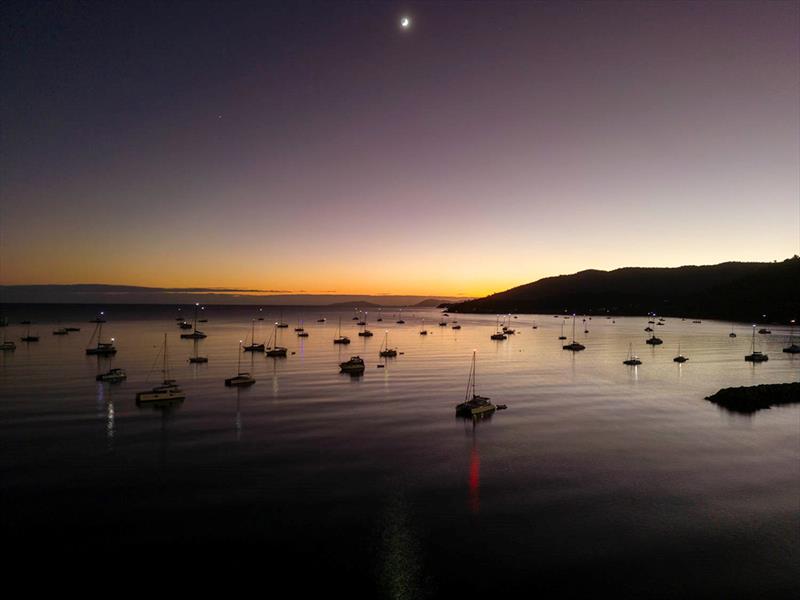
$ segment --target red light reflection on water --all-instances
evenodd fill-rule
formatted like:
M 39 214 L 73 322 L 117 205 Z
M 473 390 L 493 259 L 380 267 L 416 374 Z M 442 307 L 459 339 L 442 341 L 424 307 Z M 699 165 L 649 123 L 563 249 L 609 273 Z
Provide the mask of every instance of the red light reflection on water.
M 470 456 L 469 485 L 469 503 L 471 512 L 476 515 L 479 513 L 480 503 L 480 458 L 478 453 L 477 446 L 473 445 Z

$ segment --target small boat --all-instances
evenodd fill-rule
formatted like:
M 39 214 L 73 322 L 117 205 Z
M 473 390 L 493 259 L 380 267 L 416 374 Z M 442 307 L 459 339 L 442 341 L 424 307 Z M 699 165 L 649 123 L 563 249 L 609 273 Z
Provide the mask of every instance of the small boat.
M 299 333 L 304 332 L 305 330 L 303 326 L 303 320 L 299 318 L 297 327 L 294 328 L 294 332 Z
M 564 328 L 566 320 L 563 320 L 561 326 L 561 335 L 557 338 L 560 340 L 565 340 L 567 339 L 565 335 L 564 334 Z
M 790 345 L 782 349 L 782 352 L 791 354 L 795 354 L 800 353 L 800 346 L 793 342 L 794 338 L 794 330 L 795 320 L 791 320 L 791 327 L 789 341 Z
M 340 363 L 340 372 L 349 374 L 354 375 L 362 374 L 365 369 L 365 365 L 363 360 L 358 356 L 353 356 L 348 361 Z
M 305 337 L 309 337 L 309 333 L 305 331 L 302 331 L 297 333 L 297 336 L 305 338 Z
M 68 335 L 68 332 L 66 328 L 58 328 L 52 331 L 53 336 L 54 335 L 60 335 L 58 336 Z
M 96 377 L 96 381 L 111 382 L 111 383 L 123 381 L 127 378 L 127 374 L 123 369 L 119 368 L 111 368 L 108 372 L 99 374 Z
M 674 362 L 681 363 L 687 362 L 689 359 L 680 353 L 680 345 L 679 343 L 678 350 L 678 355 L 672 359 Z
M 98 322 L 92 335 L 89 341 L 90 345 L 96 336 L 97 344 L 95 347 L 90 347 L 85 350 L 86 355 L 90 355 L 107 356 L 116 354 L 117 350 L 113 344 L 115 338 L 113 338 L 108 342 L 103 342 L 101 339 L 103 322 Z
M 277 345 L 278 339 L 277 330 L 281 324 L 277 323 L 275 325 L 274 335 L 270 339 L 267 346 L 266 353 L 266 357 L 287 357 L 287 348 L 283 347 Z M 275 346 L 271 346 L 269 345 L 274 336 Z
M 27 323 L 27 330 L 26 335 L 21 337 L 21 341 L 26 342 L 39 342 L 39 335 L 31 335 L 30 330 L 30 320 Z
M 459 324 L 455 324 L 450 328 L 454 330 L 459 330 L 461 329 L 461 325 Z
M 534 319 L 532 326 L 532 329 L 538 329 L 538 327 Z
M 367 326 L 366 320 L 363 321 L 359 323 L 362 323 L 364 328 L 362 331 L 358 332 L 358 336 L 363 337 L 372 337 L 374 333 L 367 329 L 366 324 Z
M 151 390 L 137 393 L 135 398 L 137 404 L 151 402 L 158 402 L 183 400 L 187 397 L 175 380 L 169 378 L 167 347 L 167 333 L 164 334 L 163 355 L 163 361 L 162 374 L 164 378 L 162 384 L 154 387 Z
M 573 325 L 573 331 L 572 342 L 563 346 L 562 345 L 562 349 L 571 351 L 575 352 L 584 350 L 585 346 L 579 343 L 575 339 L 575 326 L 576 320 L 574 314 L 572 319 Z
M 203 364 L 208 362 L 208 358 L 203 356 L 199 356 L 199 346 L 197 341 L 194 341 L 194 346 L 195 354 L 189 358 L 189 363 L 196 364 Z
M 256 381 L 254 377 L 248 372 L 242 372 L 241 368 L 242 342 L 240 339 L 239 345 L 237 369 L 237 375 L 233 377 L 225 379 L 225 386 L 246 386 L 254 384 Z
M 492 402 L 490 398 L 481 396 L 476 393 L 476 352 L 473 350 L 473 358 L 468 380 L 467 389 L 464 401 L 456 406 L 456 415 L 464 417 L 479 417 L 488 415 L 494 413 L 497 408 Z
M 507 338 L 506 334 L 500 330 L 499 321 L 499 314 L 496 320 L 496 332 L 490 336 L 490 340 L 506 340 Z
M 771 330 L 765 328 L 761 328 L 758 332 L 760 334 L 770 334 L 772 333 Z
M 280 311 L 280 316 L 279 320 L 276 324 L 277 329 L 278 328 L 288 328 L 288 323 L 284 322 L 283 319 L 283 311 Z
M 81 328 L 77 327 L 67 327 L 64 329 L 68 332 L 79 332 Z
M 181 339 L 204 339 L 208 336 L 201 331 L 197 330 L 196 326 L 197 322 L 197 312 L 199 304 L 195 302 L 195 310 L 194 314 L 193 323 L 188 327 L 193 329 L 193 332 L 189 334 L 181 334 Z M 182 323 L 181 325 L 181 329 L 186 329 Z
M 326 317 L 322 317 L 316 320 L 318 321 L 315 322 L 322 323 L 326 322 Z
M 657 337 L 653 334 L 652 333 L 651 337 L 646 340 L 646 343 L 650 345 L 659 345 L 663 343 L 663 340 Z
M 16 344 L 12 341 L 7 340 L 4 331 L 3 341 L 0 345 L 0 351 L 14 351 L 16 348 Z
M 738 336 L 737 335 L 734 331 L 734 327 L 732 324 L 731 332 L 729 335 L 730 338 L 734 338 Z
M 186 321 L 181 321 L 178 325 L 180 329 L 184 330 L 188 329 L 192 329 L 192 324 L 191 324 Z
M 764 354 L 761 352 L 755 350 L 755 339 L 756 327 L 757 326 L 753 325 L 753 333 L 751 347 L 751 354 L 745 356 L 744 359 L 746 361 L 755 363 L 768 361 L 768 355 Z
M 249 345 L 243 346 L 243 351 L 248 352 L 261 352 L 265 350 L 265 343 L 256 344 L 254 340 L 254 335 L 255 319 L 252 320 L 251 335 L 251 342 Z
M 395 349 L 389 348 L 388 343 L 388 330 L 385 335 L 385 338 L 380 350 L 379 351 L 379 357 L 397 357 L 397 350 Z
M 695 324 L 699 324 L 703 321 L 699 320 L 693 320 L 692 322 Z
M 633 354 L 632 349 L 632 344 L 629 344 L 629 349 L 628 358 L 622 362 L 623 364 L 633 366 L 637 366 L 642 364 L 641 360 L 637 356 Z
M 652 328 L 648 326 L 643 330 L 646 332 L 652 332 L 654 331 L 653 328 Z
M 338 332 L 337 337 L 333 341 L 334 344 L 350 344 L 351 342 L 349 338 L 341 335 L 341 316 L 339 319 Z
M 441 327 L 447 327 L 448 323 L 446 320 L 440 321 L 438 325 Z

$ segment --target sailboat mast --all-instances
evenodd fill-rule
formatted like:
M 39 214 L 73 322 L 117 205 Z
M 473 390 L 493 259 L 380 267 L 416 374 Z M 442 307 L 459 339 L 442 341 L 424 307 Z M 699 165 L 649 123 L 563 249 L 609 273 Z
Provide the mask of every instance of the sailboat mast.
M 168 372 L 167 349 L 167 333 L 165 333 L 164 336 L 163 364 L 162 373 L 165 381 L 169 380 Z
M 473 397 L 475 397 L 476 381 L 476 352 L 473 352 L 473 356 L 472 377 L 472 393 Z

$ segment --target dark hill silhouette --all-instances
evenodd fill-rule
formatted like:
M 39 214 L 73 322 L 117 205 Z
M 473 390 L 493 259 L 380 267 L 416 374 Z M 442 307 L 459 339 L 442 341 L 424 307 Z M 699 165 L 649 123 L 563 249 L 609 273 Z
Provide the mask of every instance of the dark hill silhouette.
M 637 315 L 655 311 L 658 315 L 735 320 L 784 322 L 797 317 L 800 310 L 800 259 L 796 256 L 779 263 L 758 263 L 730 262 L 707 266 L 686 266 L 675 268 L 623 268 L 610 271 L 588 270 L 573 274 L 547 278 L 479 299 L 447 305 L 451 312 L 501 313 L 516 312 L 532 313 Z

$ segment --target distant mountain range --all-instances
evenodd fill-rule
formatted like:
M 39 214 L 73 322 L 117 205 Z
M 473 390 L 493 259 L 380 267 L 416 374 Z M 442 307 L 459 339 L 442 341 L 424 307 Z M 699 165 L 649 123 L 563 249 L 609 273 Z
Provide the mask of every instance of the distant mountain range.
M 666 316 L 704 318 L 759 322 L 786 322 L 792 319 L 800 319 L 800 257 L 796 256 L 781 262 L 765 263 L 728 262 L 709 266 L 686 266 L 675 268 L 622 268 L 610 271 L 588 270 L 573 274 L 546 278 L 482 298 L 444 305 L 452 312 L 504 313 L 642 315 L 652 312 Z
M 130 304 L 167 304 L 184 305 L 199 302 L 206 304 L 262 305 L 267 306 L 284 305 L 374 307 L 428 307 L 459 299 L 451 297 L 432 299 L 428 296 L 334 294 L 313 294 L 269 293 L 265 290 L 242 289 L 194 288 L 171 288 L 94 284 L 72 284 L 68 285 L 12 285 L 0 286 L 0 303 Z

